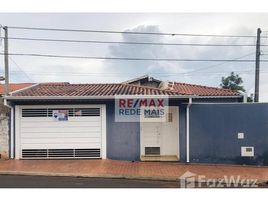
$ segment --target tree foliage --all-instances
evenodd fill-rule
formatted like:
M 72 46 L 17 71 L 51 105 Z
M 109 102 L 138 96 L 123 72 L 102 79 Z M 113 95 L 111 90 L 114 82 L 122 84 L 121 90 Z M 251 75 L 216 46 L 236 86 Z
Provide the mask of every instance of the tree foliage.
M 242 87 L 243 82 L 242 78 L 237 74 L 236 74 L 233 72 L 232 71 L 230 75 L 226 77 L 222 77 L 221 83 L 220 85 L 222 88 L 229 89 L 236 91 L 241 91 L 245 92 L 245 90 L 243 86 Z

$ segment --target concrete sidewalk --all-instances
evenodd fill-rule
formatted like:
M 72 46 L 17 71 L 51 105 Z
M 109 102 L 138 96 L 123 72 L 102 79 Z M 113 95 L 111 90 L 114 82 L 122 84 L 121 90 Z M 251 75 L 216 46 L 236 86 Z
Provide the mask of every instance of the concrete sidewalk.
M 150 180 L 165 180 L 174 181 L 179 180 L 184 173 L 188 171 L 195 174 L 204 176 L 208 179 L 219 179 L 225 176 L 239 176 L 246 179 L 258 179 L 258 183 L 262 183 L 268 181 L 268 167 L 263 167 L 224 165 L 187 164 L 179 163 L 157 162 L 133 162 L 109 160 L 0 160 L 0 174 L 29 175 L 60 176 L 69 176 L 92 177 L 115 178 L 147 179 Z

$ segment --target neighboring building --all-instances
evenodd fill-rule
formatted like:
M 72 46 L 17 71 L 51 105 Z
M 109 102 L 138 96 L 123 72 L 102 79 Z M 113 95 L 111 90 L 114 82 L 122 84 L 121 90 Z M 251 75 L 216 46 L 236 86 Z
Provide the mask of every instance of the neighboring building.
M 4 84 L 0 84 L 0 158 L 9 158 L 9 108 L 3 105 L 3 101 L 2 96 L 4 96 L 5 90 L 5 86 Z M 32 83 L 17 83 L 15 84 L 10 84 L 9 86 L 10 92 L 15 92 L 13 91 L 19 90 L 32 85 Z
M 11 83 L 10 82 L 9 87 L 10 92 L 12 92 L 28 87 L 34 84 L 32 83 Z M 0 97 L 4 95 L 5 91 L 5 84 L 0 84 Z
M 58 83 L 41 83 L 13 93 L 6 98 L 12 109 L 11 113 L 12 117 L 10 141 L 10 152 L 11 158 L 20 159 L 90 158 L 114 159 L 127 160 L 144 160 L 187 161 L 189 145 L 189 110 L 191 103 L 195 101 L 212 102 L 235 102 L 242 101 L 243 97 L 240 93 L 224 89 L 176 83 L 165 86 L 160 80 L 143 78 L 142 80 L 129 81 L 128 83 L 114 84 L 80 84 Z M 153 122 L 147 123 L 146 120 L 158 120 L 159 113 L 148 117 L 147 115 L 142 116 L 139 121 L 130 122 L 126 121 L 117 122 L 116 117 L 118 101 L 118 95 L 122 99 L 126 99 L 137 98 L 137 95 L 142 95 L 149 98 L 155 97 L 159 102 L 163 99 L 168 101 L 167 123 Z M 136 108 L 132 100 L 127 106 L 132 109 Z M 152 87 L 144 86 L 149 84 Z

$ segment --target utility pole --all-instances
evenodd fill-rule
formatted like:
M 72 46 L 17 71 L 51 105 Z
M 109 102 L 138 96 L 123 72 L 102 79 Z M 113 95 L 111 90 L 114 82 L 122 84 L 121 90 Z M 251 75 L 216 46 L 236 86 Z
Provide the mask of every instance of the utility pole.
M 5 35 L 4 36 L 4 56 L 5 72 L 5 95 L 8 95 L 9 93 L 9 67 L 8 52 L 8 27 L 6 26 L 3 27 Z
M 261 56 L 260 47 L 260 42 L 261 30 L 259 27 L 257 30 L 257 34 L 256 51 L 255 68 L 255 89 L 254 102 L 259 102 L 259 81 L 260 77 L 259 79 L 260 73 L 260 54 Z

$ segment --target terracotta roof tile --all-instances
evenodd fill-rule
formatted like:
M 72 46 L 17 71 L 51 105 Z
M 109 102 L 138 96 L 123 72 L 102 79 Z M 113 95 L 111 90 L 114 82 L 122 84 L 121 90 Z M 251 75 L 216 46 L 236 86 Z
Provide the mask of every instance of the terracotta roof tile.
M 177 92 L 183 95 L 189 95 L 208 96 L 240 96 L 241 94 L 239 92 L 230 90 L 231 89 L 225 89 L 221 88 L 204 86 L 200 85 L 191 84 L 175 82 L 169 82 L 168 85 L 167 89 L 172 91 Z
M 32 83 L 11 83 L 10 85 L 9 83 L 9 88 L 10 92 L 14 92 L 14 91 L 22 89 L 30 86 L 34 84 Z M 0 84 L 0 96 L 4 94 L 5 92 L 5 86 L 4 84 Z
M 168 82 L 168 86 L 164 89 L 160 89 L 151 87 L 120 83 L 121 84 L 71 84 L 67 82 L 61 82 L 59 83 L 42 83 L 30 88 L 17 93 L 13 94 L 13 96 L 101 96 L 130 95 L 186 95 L 209 96 L 240 96 L 241 94 L 237 92 L 227 89 L 190 84 L 174 82 Z M 28 83 L 24 84 L 11 84 L 12 91 L 17 90 L 31 85 L 33 84 Z M 0 86 L 0 90 L 1 92 L 1 85 L 4 88 L 1 84 Z
M 179 93 L 174 91 L 168 90 L 164 90 L 150 87 L 142 86 L 127 84 L 79 84 L 59 83 L 61 84 L 53 83 L 42 83 L 30 88 L 14 94 L 13 96 L 104 96 L 127 95 L 179 95 Z

